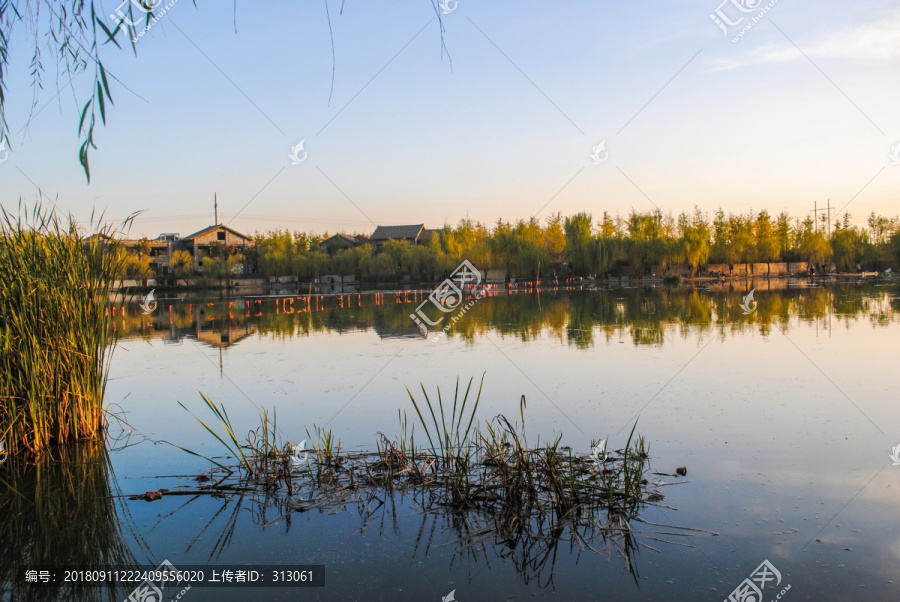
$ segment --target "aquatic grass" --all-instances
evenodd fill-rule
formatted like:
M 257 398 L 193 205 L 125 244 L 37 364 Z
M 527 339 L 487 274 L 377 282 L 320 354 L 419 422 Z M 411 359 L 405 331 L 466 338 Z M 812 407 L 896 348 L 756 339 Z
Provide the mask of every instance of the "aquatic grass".
M 258 483 L 265 483 L 267 487 L 277 486 L 277 482 L 284 482 L 291 489 L 291 458 L 294 447 L 288 442 L 280 446 L 277 431 L 277 413 L 274 409 L 271 414 L 264 408 L 260 409 L 259 416 L 260 424 L 254 429 L 249 431 L 245 441 L 240 441 L 223 404 L 217 405 L 203 393 L 199 392 L 204 404 L 214 417 L 223 434 L 192 413 L 180 400 L 178 404 L 187 412 L 210 434 L 217 440 L 230 456 L 234 457 L 238 463 L 236 470 L 245 474 Z M 204 459 L 215 465 L 227 474 L 232 474 L 235 469 L 212 458 L 168 441 L 163 441 L 190 454 Z
M 249 474 L 253 476 L 256 472 L 255 468 L 245 453 L 246 446 L 239 441 L 223 404 L 219 408 L 214 402 L 200 391 L 200 396 L 206 406 L 212 413 L 224 431 L 224 436 L 220 435 L 200 418 L 192 413 L 181 401 L 176 402 L 186 411 L 209 433 L 238 461 L 239 469 L 245 470 Z M 225 470 L 230 470 L 227 466 L 216 461 L 211 458 L 172 443 L 166 442 L 188 453 L 205 459 Z
M 314 424 L 313 429 L 315 436 L 311 435 L 308 429 L 306 429 L 308 438 L 312 440 L 311 445 L 318 462 L 326 466 L 331 466 L 337 461 L 340 455 L 341 444 L 338 440 L 336 444 L 332 429 L 325 429 Z
M 405 496 L 428 516 L 440 517 L 459 536 L 441 545 L 456 545 L 455 554 L 482 554 L 489 541 L 501 547 L 500 556 L 511 557 L 522 574 L 538 574 L 552 564 L 561 540 L 583 551 L 598 552 L 596 541 L 615 547 L 636 579 L 632 553 L 642 547 L 631 521 L 652 525 L 639 517 L 644 508 L 664 500 L 659 482 L 649 483 L 645 476 L 649 467 L 649 447 L 634 424 L 622 449 L 609 451 L 599 464 L 591 453 L 580 454 L 564 444 L 561 432 L 537 447 L 529 447 L 525 433 L 526 403 L 524 396 L 519 399 L 520 422 L 512 422 L 501 414 L 484 423 L 483 431 L 475 425 L 484 377 L 476 395 L 472 378 L 463 390 L 458 381 L 452 402 L 440 393 L 430 397 L 422 386 L 424 396 L 420 401 L 407 390 L 430 447 L 417 448 L 404 412 L 398 412 L 401 435 L 393 440 L 379 430 L 373 451 L 344 452 L 331 429 L 315 426 L 307 432 L 313 451 L 305 465 L 285 465 L 284 475 L 272 468 L 264 478 L 255 477 L 240 469 L 227 474 L 218 483 L 200 488 L 216 495 L 265 495 L 255 500 L 260 510 L 270 504 L 280 515 L 262 523 L 268 525 L 290 517 L 293 512 L 339 512 L 355 506 L 365 523 L 383 509 L 390 507 L 393 521 L 394 494 Z M 290 447 L 283 448 L 282 461 L 289 457 Z M 273 447 L 259 444 L 260 449 Z
M 433 420 L 431 426 L 426 420 L 420 403 L 412 394 L 407 386 L 407 391 L 431 446 L 431 451 L 440 466 L 452 476 L 452 490 L 455 505 L 464 505 L 468 502 L 472 492 L 471 468 L 474 451 L 473 440 L 473 429 L 476 413 L 480 402 L 484 379 L 483 374 L 473 402 L 469 403 L 474 377 L 470 378 L 461 399 L 459 377 L 457 377 L 452 406 L 448 417 L 445 411 L 441 389 L 437 386 L 437 415 L 435 411 L 435 406 L 421 382 L 424 404 Z M 440 424 L 436 417 L 440 415 Z M 431 428 L 432 424 L 434 428 L 433 434 Z
M 11 455 L 27 452 L 38 454 L 55 445 L 78 439 L 100 439 L 105 425 L 103 400 L 110 360 L 115 344 L 111 312 L 115 279 L 121 271 L 123 258 L 113 238 L 117 231 L 101 224 L 103 216 L 91 217 L 90 226 L 98 230 L 97 237 L 85 239 L 71 218 L 65 224 L 54 211 L 44 211 L 38 203 L 24 218 L 21 204 L 18 218 L 0 207 L 0 324 L 0 432 Z M 131 217 L 122 226 L 130 226 Z

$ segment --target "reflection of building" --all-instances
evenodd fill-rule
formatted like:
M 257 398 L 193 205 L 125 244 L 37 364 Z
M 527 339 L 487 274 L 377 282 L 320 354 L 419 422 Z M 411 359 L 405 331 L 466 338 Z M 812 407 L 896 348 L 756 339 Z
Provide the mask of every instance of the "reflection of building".
M 222 348 L 226 348 L 236 344 L 242 340 L 257 333 L 257 328 L 256 324 L 247 323 L 242 326 L 225 326 L 221 328 L 202 330 L 198 327 L 196 334 L 197 340 L 214 347 Z
M 385 324 L 376 322 L 372 326 L 377 335 L 382 339 L 408 339 L 412 338 L 419 339 L 423 339 L 423 333 L 410 319 L 410 326 L 389 326 Z
M 133 337 L 148 339 L 160 339 L 167 344 L 181 344 L 186 339 L 195 339 L 199 342 L 217 348 L 228 348 L 258 333 L 258 325 L 254 322 L 234 322 L 225 319 L 212 321 L 203 319 L 202 308 L 194 307 L 194 313 L 173 321 L 167 312 L 159 312 L 149 318 L 142 316 L 136 322 L 131 322 L 119 336 L 123 341 Z

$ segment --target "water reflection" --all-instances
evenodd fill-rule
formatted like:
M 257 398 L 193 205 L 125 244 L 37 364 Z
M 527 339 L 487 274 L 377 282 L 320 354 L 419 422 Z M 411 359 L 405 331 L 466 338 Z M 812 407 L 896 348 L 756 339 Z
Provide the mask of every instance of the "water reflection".
M 136 564 L 127 542 L 135 540 L 133 532 L 126 540 L 111 485 L 115 483 L 106 449 L 101 442 L 89 441 L 59 449 L 31 464 L 12 457 L 0 466 L 0 542 L 0 599 L 89 601 L 127 598 L 127 592 L 120 587 L 85 587 L 71 586 L 49 587 L 24 587 L 18 572 L 23 568 L 58 566 L 80 567 L 129 566 Z
M 794 318 L 826 330 L 864 320 L 877 327 L 897 322 L 900 303 L 897 286 L 860 286 L 852 283 L 812 287 L 801 281 L 766 280 L 712 285 L 702 288 L 678 288 L 654 287 L 589 290 L 552 289 L 539 292 L 511 292 L 490 289 L 459 321 L 450 324 L 446 334 L 472 343 L 480 335 L 490 332 L 527 341 L 550 336 L 578 348 L 590 348 L 600 341 L 628 340 L 635 345 L 662 345 L 667 338 L 692 336 L 715 330 L 723 334 L 756 331 L 766 336 L 774 330 L 788 330 Z M 412 309 L 428 296 L 429 290 L 407 290 L 376 293 L 360 293 L 333 295 L 255 296 L 210 299 L 200 298 L 160 299 L 160 310 L 149 316 L 143 315 L 134 299 L 116 305 L 116 331 L 124 338 L 160 339 L 176 343 L 187 337 L 224 349 L 254 335 L 280 339 L 329 332 L 372 331 L 384 339 L 423 337 L 410 316 Z M 747 315 L 741 306 L 744 296 L 753 288 L 757 307 Z
M 669 545 L 688 545 L 670 540 L 691 536 L 698 529 L 652 523 L 640 517 L 648 507 L 664 505 L 661 488 L 668 484 L 657 472 L 651 484 L 643 475 L 650 465 L 647 456 L 608 457 L 600 474 L 575 478 L 568 470 L 585 470 L 590 461 L 568 454 L 558 458 L 568 479 L 592 486 L 574 495 L 569 483 L 555 483 L 559 493 L 548 495 L 538 487 L 533 494 L 524 494 L 524 483 L 507 483 L 498 493 L 478 479 L 480 493 L 461 507 L 447 503 L 448 491 L 430 479 L 412 486 L 398 478 L 407 470 L 385 477 L 397 467 L 389 466 L 386 472 L 378 470 L 377 454 L 348 454 L 330 468 L 312 467 L 295 475 L 295 490 L 274 486 L 214 491 L 213 495 L 194 495 L 167 514 L 167 519 L 179 522 L 190 540 L 185 551 L 213 564 L 227 558 L 248 528 L 277 530 L 288 536 L 298 521 L 300 533 L 314 541 L 320 537 L 339 538 L 340 525 L 354 525 L 340 540 L 342 548 L 355 549 L 364 534 L 376 535 L 379 542 L 390 541 L 385 547 L 402 551 L 412 564 L 424 564 L 430 559 L 443 559 L 450 567 L 458 565 L 471 575 L 495 563 L 509 563 L 522 584 L 553 590 L 557 564 L 572 565 L 590 557 L 607 559 L 621 566 L 639 587 L 637 554 L 644 547 L 658 553 Z M 609 477 L 618 463 L 627 464 L 635 482 L 626 491 L 618 481 L 622 475 Z M 605 495 L 597 493 L 608 477 L 618 484 Z M 552 453 L 544 448 L 530 453 Z

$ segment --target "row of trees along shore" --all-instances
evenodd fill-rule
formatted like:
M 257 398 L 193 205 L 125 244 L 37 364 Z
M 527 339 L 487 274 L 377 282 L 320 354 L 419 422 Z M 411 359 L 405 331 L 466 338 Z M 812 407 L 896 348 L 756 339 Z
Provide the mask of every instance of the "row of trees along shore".
M 446 225 L 426 242 L 415 245 L 403 240 L 390 240 L 377 249 L 367 243 L 347 249 L 330 249 L 324 244 L 330 235 L 278 230 L 255 234 L 256 246 L 235 256 L 222 251 L 202 260 L 206 277 L 223 279 L 235 268 L 265 277 L 296 277 L 308 280 L 331 274 L 356 277 L 359 281 L 394 281 L 407 276 L 414 281 L 436 281 L 444 277 L 465 259 L 481 270 L 498 270 L 507 277 L 524 279 L 573 276 L 664 275 L 676 268 L 697 277 L 705 265 L 786 262 L 807 262 L 819 272 L 831 263 L 840 273 L 900 267 L 900 219 L 870 214 L 864 227 L 852 226 L 849 212 L 838 218 L 830 226 L 823 220 L 817 223 L 810 217 L 798 220 L 783 212 L 775 216 L 766 211 L 730 215 L 719 209 L 711 217 L 697 209 L 675 216 L 657 211 L 645 213 L 633 212 L 625 218 L 604 213 L 598 220 L 584 212 L 565 217 L 559 212 L 543 220 L 498 221 L 493 227 L 466 219 L 453 226 Z M 189 254 L 184 257 L 172 257 L 169 264 L 176 278 L 187 278 L 193 268 Z M 150 269 L 133 250 L 128 275 L 140 277 Z

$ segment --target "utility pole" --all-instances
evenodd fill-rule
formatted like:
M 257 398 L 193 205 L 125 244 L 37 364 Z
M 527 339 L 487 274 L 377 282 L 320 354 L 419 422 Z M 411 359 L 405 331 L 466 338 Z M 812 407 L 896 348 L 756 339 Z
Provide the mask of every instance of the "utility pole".
M 217 193 L 214 192 L 214 205 L 215 221 L 215 225 L 219 224 L 218 218 L 217 205 Z
M 828 203 L 827 207 L 820 210 L 818 209 L 816 200 L 814 203 L 814 209 L 813 213 L 814 221 L 814 227 L 816 234 L 818 231 L 818 226 L 819 212 L 827 213 L 827 233 L 829 240 L 831 236 L 831 209 L 833 208 L 830 204 L 830 199 L 828 199 Z M 826 229 L 823 229 L 823 233 L 825 233 Z

